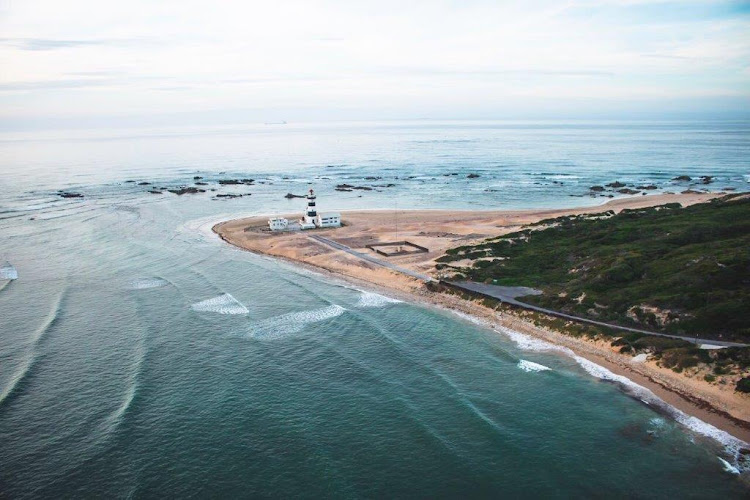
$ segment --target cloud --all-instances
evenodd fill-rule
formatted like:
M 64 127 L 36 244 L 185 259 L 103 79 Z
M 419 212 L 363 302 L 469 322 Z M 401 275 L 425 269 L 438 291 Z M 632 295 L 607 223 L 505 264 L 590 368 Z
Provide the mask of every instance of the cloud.
M 0 83 L 0 92 L 15 91 L 54 90 L 67 89 L 79 89 L 93 87 L 99 87 L 113 84 L 113 80 L 95 79 L 68 79 L 64 80 L 27 81 L 21 82 Z
M 92 47 L 101 46 L 126 46 L 141 42 L 140 40 L 124 39 L 95 39 L 85 40 L 63 39 L 31 38 L 0 38 L 0 43 L 20 50 L 31 51 L 49 51 L 72 48 Z

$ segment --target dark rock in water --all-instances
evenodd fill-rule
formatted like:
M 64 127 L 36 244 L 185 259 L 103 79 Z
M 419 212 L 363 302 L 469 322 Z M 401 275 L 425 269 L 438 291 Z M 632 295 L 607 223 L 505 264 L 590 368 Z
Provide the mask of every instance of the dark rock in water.
M 149 190 L 148 192 L 152 194 L 163 194 L 163 192 L 158 190 Z
M 216 198 L 227 198 L 229 199 L 234 198 L 240 198 L 244 196 L 243 194 L 218 194 L 217 193 Z M 251 194 L 247 193 L 245 194 L 249 195 Z
M 351 189 L 355 186 L 344 183 L 345 184 L 339 184 L 334 187 L 337 189 Z
M 227 180 L 219 180 L 218 183 L 222 185 L 233 185 L 248 184 L 252 184 L 255 182 L 254 179 L 229 179 Z
M 135 183 L 135 180 L 126 180 L 125 183 Z
M 195 185 L 200 185 L 204 186 L 209 184 L 208 183 L 200 181 L 199 182 L 195 182 Z
M 336 186 L 335 191 L 346 192 L 351 192 L 352 190 L 353 189 L 345 188 L 341 188 L 337 187 Z
M 471 173 L 467 175 L 467 178 L 472 179 L 481 177 L 480 176 L 480 175 L 475 173 Z
M 300 198 L 304 198 L 307 196 L 303 195 L 296 195 L 291 193 L 287 193 L 285 196 L 286 199 Z
M 150 182 L 142 181 L 144 182 L 139 182 L 138 185 L 140 186 L 151 185 L 151 183 Z
M 590 187 L 590 191 L 597 192 L 601 192 L 605 190 L 606 189 L 602 186 L 596 185 Z
M 685 175 L 681 175 L 676 177 L 675 177 L 671 180 L 676 181 L 683 181 L 688 182 L 686 181 L 690 181 L 693 179 L 689 176 Z
M 379 180 L 383 178 L 381 177 L 379 177 L 370 176 L 363 178 L 366 180 Z
M 632 195 L 634 194 L 638 194 L 640 191 L 635 190 L 628 188 L 624 188 L 622 189 L 618 189 L 617 192 L 624 194 Z
M 709 184 L 713 182 L 713 176 L 701 176 L 700 178 L 702 183 L 705 184 Z
M 622 188 L 626 186 L 627 185 L 618 181 L 616 181 L 605 185 L 607 186 L 605 187 L 616 188 Z
M 372 191 L 373 188 L 365 186 L 356 186 L 351 189 L 353 189 L 357 190 Z
M 204 178 L 201 176 L 195 176 L 194 175 L 193 180 L 200 180 Z
M 687 189 L 689 190 L 682 191 L 681 195 L 682 194 L 703 194 L 699 191 L 693 190 L 691 189 Z
M 657 186 L 652 184 L 653 185 L 641 185 L 637 186 L 638 189 L 645 190 L 654 190 L 659 188 Z
M 66 192 L 60 192 L 57 194 L 63 198 L 84 198 L 83 194 L 78 193 Z
M 373 185 L 373 187 L 384 188 L 386 188 L 395 187 L 396 185 L 392 183 L 387 183 L 389 184 L 377 185 Z
M 169 189 L 168 191 L 175 194 L 179 195 L 190 194 L 204 193 L 205 191 L 204 189 L 200 189 L 193 187 L 184 187 L 180 188 L 174 189 Z
M 734 187 L 723 187 L 725 188 L 721 188 L 725 191 L 736 191 L 736 188 Z

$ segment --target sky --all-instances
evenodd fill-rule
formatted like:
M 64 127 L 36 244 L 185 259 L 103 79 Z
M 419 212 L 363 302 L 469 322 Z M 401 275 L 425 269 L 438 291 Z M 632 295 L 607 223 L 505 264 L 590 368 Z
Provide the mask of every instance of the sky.
M 750 118 L 750 1 L 696 0 L 692 1 L 598 0 L 545 1 L 460 0 L 336 1 L 321 0 L 169 1 L 0 0 L 0 130 L 17 129 L 252 122 L 399 119 L 595 119 Z

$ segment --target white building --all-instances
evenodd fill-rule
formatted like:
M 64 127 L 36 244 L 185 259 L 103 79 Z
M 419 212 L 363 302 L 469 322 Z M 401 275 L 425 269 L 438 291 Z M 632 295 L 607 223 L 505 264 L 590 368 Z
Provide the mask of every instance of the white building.
M 340 213 L 332 213 L 322 213 L 318 214 L 316 221 L 316 225 L 321 228 L 330 227 L 341 227 L 341 217 Z
M 282 231 L 288 229 L 288 221 L 286 218 L 278 217 L 268 219 L 269 228 L 270 226 L 271 231 Z

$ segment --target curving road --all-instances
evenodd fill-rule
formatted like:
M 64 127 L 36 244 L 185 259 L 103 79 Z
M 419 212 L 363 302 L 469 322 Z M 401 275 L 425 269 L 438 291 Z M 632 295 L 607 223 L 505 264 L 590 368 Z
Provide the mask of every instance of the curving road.
M 750 344 L 674 335 L 617 325 L 576 316 L 544 308 L 518 301 L 517 297 L 529 295 L 536 295 L 542 293 L 537 290 L 525 287 L 509 287 L 486 284 L 468 281 L 438 281 L 442 284 L 459 289 L 467 292 L 489 297 L 514 306 L 578 322 L 642 334 L 685 340 L 692 343 L 726 347 L 748 347 Z M 319 235 L 310 234 L 308 237 L 315 241 L 372 263 L 427 282 L 439 282 L 428 275 L 407 269 L 355 250 L 345 245 Z
M 650 331 L 607 323 L 567 314 L 518 301 L 516 297 L 527 295 L 535 295 L 541 292 L 525 287 L 506 287 L 467 281 L 441 281 L 441 283 L 458 289 L 496 299 L 511 305 L 578 322 L 591 324 L 637 333 L 679 339 L 698 344 L 706 344 L 725 347 L 746 347 L 750 344 L 674 335 Z

